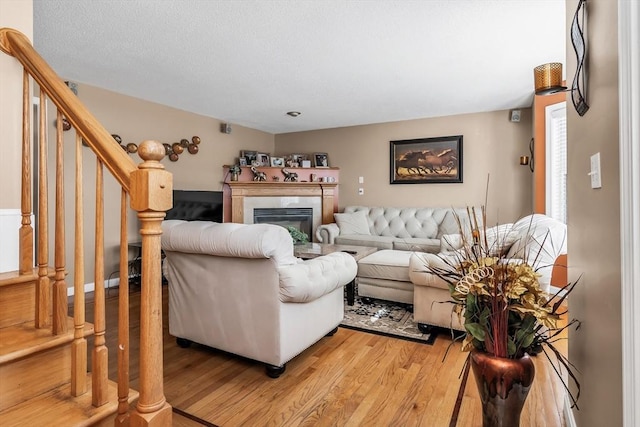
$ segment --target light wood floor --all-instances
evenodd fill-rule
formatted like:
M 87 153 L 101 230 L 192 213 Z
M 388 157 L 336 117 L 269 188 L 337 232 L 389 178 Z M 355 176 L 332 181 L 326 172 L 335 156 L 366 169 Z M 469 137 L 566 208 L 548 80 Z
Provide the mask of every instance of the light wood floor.
M 262 364 L 198 345 L 182 350 L 168 333 L 167 312 L 167 286 L 163 288 L 164 302 L 164 361 L 165 395 L 171 405 L 219 426 L 381 426 L 478 427 L 482 425 L 480 403 L 474 379 L 471 374 L 461 390 L 463 368 L 466 356 L 447 336 L 440 336 L 432 346 L 340 328 L 334 336 L 324 338 L 287 364 L 287 370 L 278 380 L 266 377 Z M 561 385 L 544 356 L 535 357 L 536 377 L 523 412 L 521 427 L 535 426 L 564 427 L 563 413 L 564 399 Z M 133 291 L 130 296 L 131 318 L 131 387 L 136 389 L 138 375 L 139 293 Z M 107 303 L 108 325 L 107 341 L 109 349 L 116 348 L 117 298 L 110 298 Z M 174 426 L 195 426 L 200 424 L 174 414 Z M 110 349 L 110 379 L 116 379 L 116 357 Z M 453 415 L 459 399 L 458 417 Z M 112 297 L 118 292 L 111 289 L 108 294 Z

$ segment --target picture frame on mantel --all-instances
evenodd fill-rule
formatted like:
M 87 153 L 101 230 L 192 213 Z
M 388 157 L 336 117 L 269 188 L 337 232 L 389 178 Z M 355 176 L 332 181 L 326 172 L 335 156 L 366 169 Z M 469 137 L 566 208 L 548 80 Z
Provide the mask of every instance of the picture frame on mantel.
M 423 138 L 406 140 L 390 141 L 390 184 L 450 183 L 463 183 L 463 135 Z
M 270 154 L 266 153 L 257 153 L 257 159 L 259 163 L 259 166 L 270 166 Z
M 317 168 L 324 168 L 329 167 L 328 157 L 328 153 L 314 153 L 314 166 Z
M 285 165 L 285 161 L 283 157 L 273 157 L 273 155 L 270 159 L 270 163 L 271 167 L 284 167 Z

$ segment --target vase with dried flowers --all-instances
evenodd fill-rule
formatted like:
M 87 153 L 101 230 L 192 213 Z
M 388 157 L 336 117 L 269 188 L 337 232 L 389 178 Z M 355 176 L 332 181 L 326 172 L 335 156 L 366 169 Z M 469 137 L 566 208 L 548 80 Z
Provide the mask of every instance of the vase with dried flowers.
M 462 247 L 455 252 L 439 256 L 444 262 L 437 266 L 426 266 L 426 271 L 439 277 L 448 283 L 454 309 L 463 319 L 464 330 L 462 349 L 471 353 L 468 361 L 471 365 L 481 398 L 483 410 L 483 426 L 519 426 L 520 415 L 535 374 L 534 365 L 529 355 L 542 353 L 547 357 L 561 380 L 573 407 L 579 398 L 580 386 L 571 363 L 554 345 L 566 328 L 574 326 L 578 329 L 580 322 L 574 319 L 559 327 L 559 322 L 566 313 L 564 302 L 578 282 L 570 283 L 562 290 L 552 295 L 542 290 L 538 281 L 539 275 L 532 266 L 535 260 L 521 259 L 515 260 L 507 258 L 504 253 L 496 254 L 495 247 L 501 243 L 487 239 L 486 212 L 482 207 L 483 226 L 478 227 L 475 210 L 468 209 L 469 222 L 457 218 L 462 238 Z M 563 376 L 562 371 L 568 372 L 568 381 L 574 384 L 577 391 L 573 393 Z M 471 224 L 471 231 L 465 233 L 463 224 Z

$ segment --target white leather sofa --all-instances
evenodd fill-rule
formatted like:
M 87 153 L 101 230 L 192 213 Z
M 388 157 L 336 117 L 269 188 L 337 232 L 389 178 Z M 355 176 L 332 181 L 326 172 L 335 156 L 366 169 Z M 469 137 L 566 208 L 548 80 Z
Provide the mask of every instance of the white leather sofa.
M 414 286 L 409 277 L 409 262 L 412 251 L 438 253 L 441 249 L 442 237 L 459 232 L 461 224 L 464 229 L 470 229 L 467 221 L 470 216 L 466 208 L 412 208 L 347 206 L 342 213 L 334 213 L 335 223 L 322 225 L 316 230 L 316 237 L 320 242 L 340 244 L 376 247 L 378 251 L 358 261 L 357 285 L 359 297 L 374 298 L 409 304 L 414 304 Z M 475 209 L 478 224 L 482 225 L 481 210 Z M 458 219 L 462 221 L 460 225 Z
M 319 226 L 316 231 L 316 237 L 319 242 L 325 243 L 377 247 L 378 249 L 416 251 L 436 253 L 440 252 L 441 236 L 449 234 L 458 233 L 459 227 L 455 214 L 464 221 L 469 217 L 466 208 L 415 208 L 347 206 L 342 213 L 334 213 L 335 223 L 327 224 Z M 476 209 L 476 215 L 481 222 L 480 210 Z
M 304 261 L 293 256 L 293 241 L 284 227 L 267 224 L 244 224 L 170 220 L 163 222 L 162 248 L 166 256 L 164 266 L 169 288 L 169 330 L 182 346 L 195 342 L 265 363 L 268 375 L 275 378 L 283 372 L 288 361 L 328 334 L 335 332 L 344 315 L 344 285 L 355 278 L 357 267 L 354 258 L 346 253 L 339 252 Z
M 515 262 L 526 260 L 540 275 L 538 281 L 544 291 L 549 292 L 553 269 L 559 256 L 567 253 L 567 229 L 565 224 L 543 214 L 534 214 L 522 218 L 513 224 L 503 224 L 499 226 L 487 228 L 486 233 L 489 247 L 495 257 L 501 254 Z M 443 250 L 440 254 L 426 253 L 413 253 L 410 258 L 409 277 L 414 286 L 414 319 L 419 325 L 420 329 L 426 332 L 431 325 L 455 330 L 464 331 L 464 327 L 459 318 L 453 311 L 449 288 L 446 282 L 436 275 L 428 272 L 428 267 L 451 268 L 444 260 L 455 261 L 455 251 L 461 247 L 462 241 L 459 234 L 443 236 Z

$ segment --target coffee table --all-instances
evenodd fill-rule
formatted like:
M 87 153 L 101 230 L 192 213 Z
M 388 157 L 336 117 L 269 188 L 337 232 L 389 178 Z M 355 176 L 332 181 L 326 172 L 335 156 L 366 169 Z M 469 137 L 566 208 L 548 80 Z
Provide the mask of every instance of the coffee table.
M 365 257 L 377 251 L 377 247 L 371 247 L 351 245 L 327 244 L 319 243 L 308 243 L 302 244 L 294 245 L 294 256 L 304 259 L 310 259 L 335 252 L 346 252 L 353 256 L 356 262 Z M 347 305 L 353 305 L 355 300 L 355 277 L 351 282 L 346 285 L 347 299 Z

